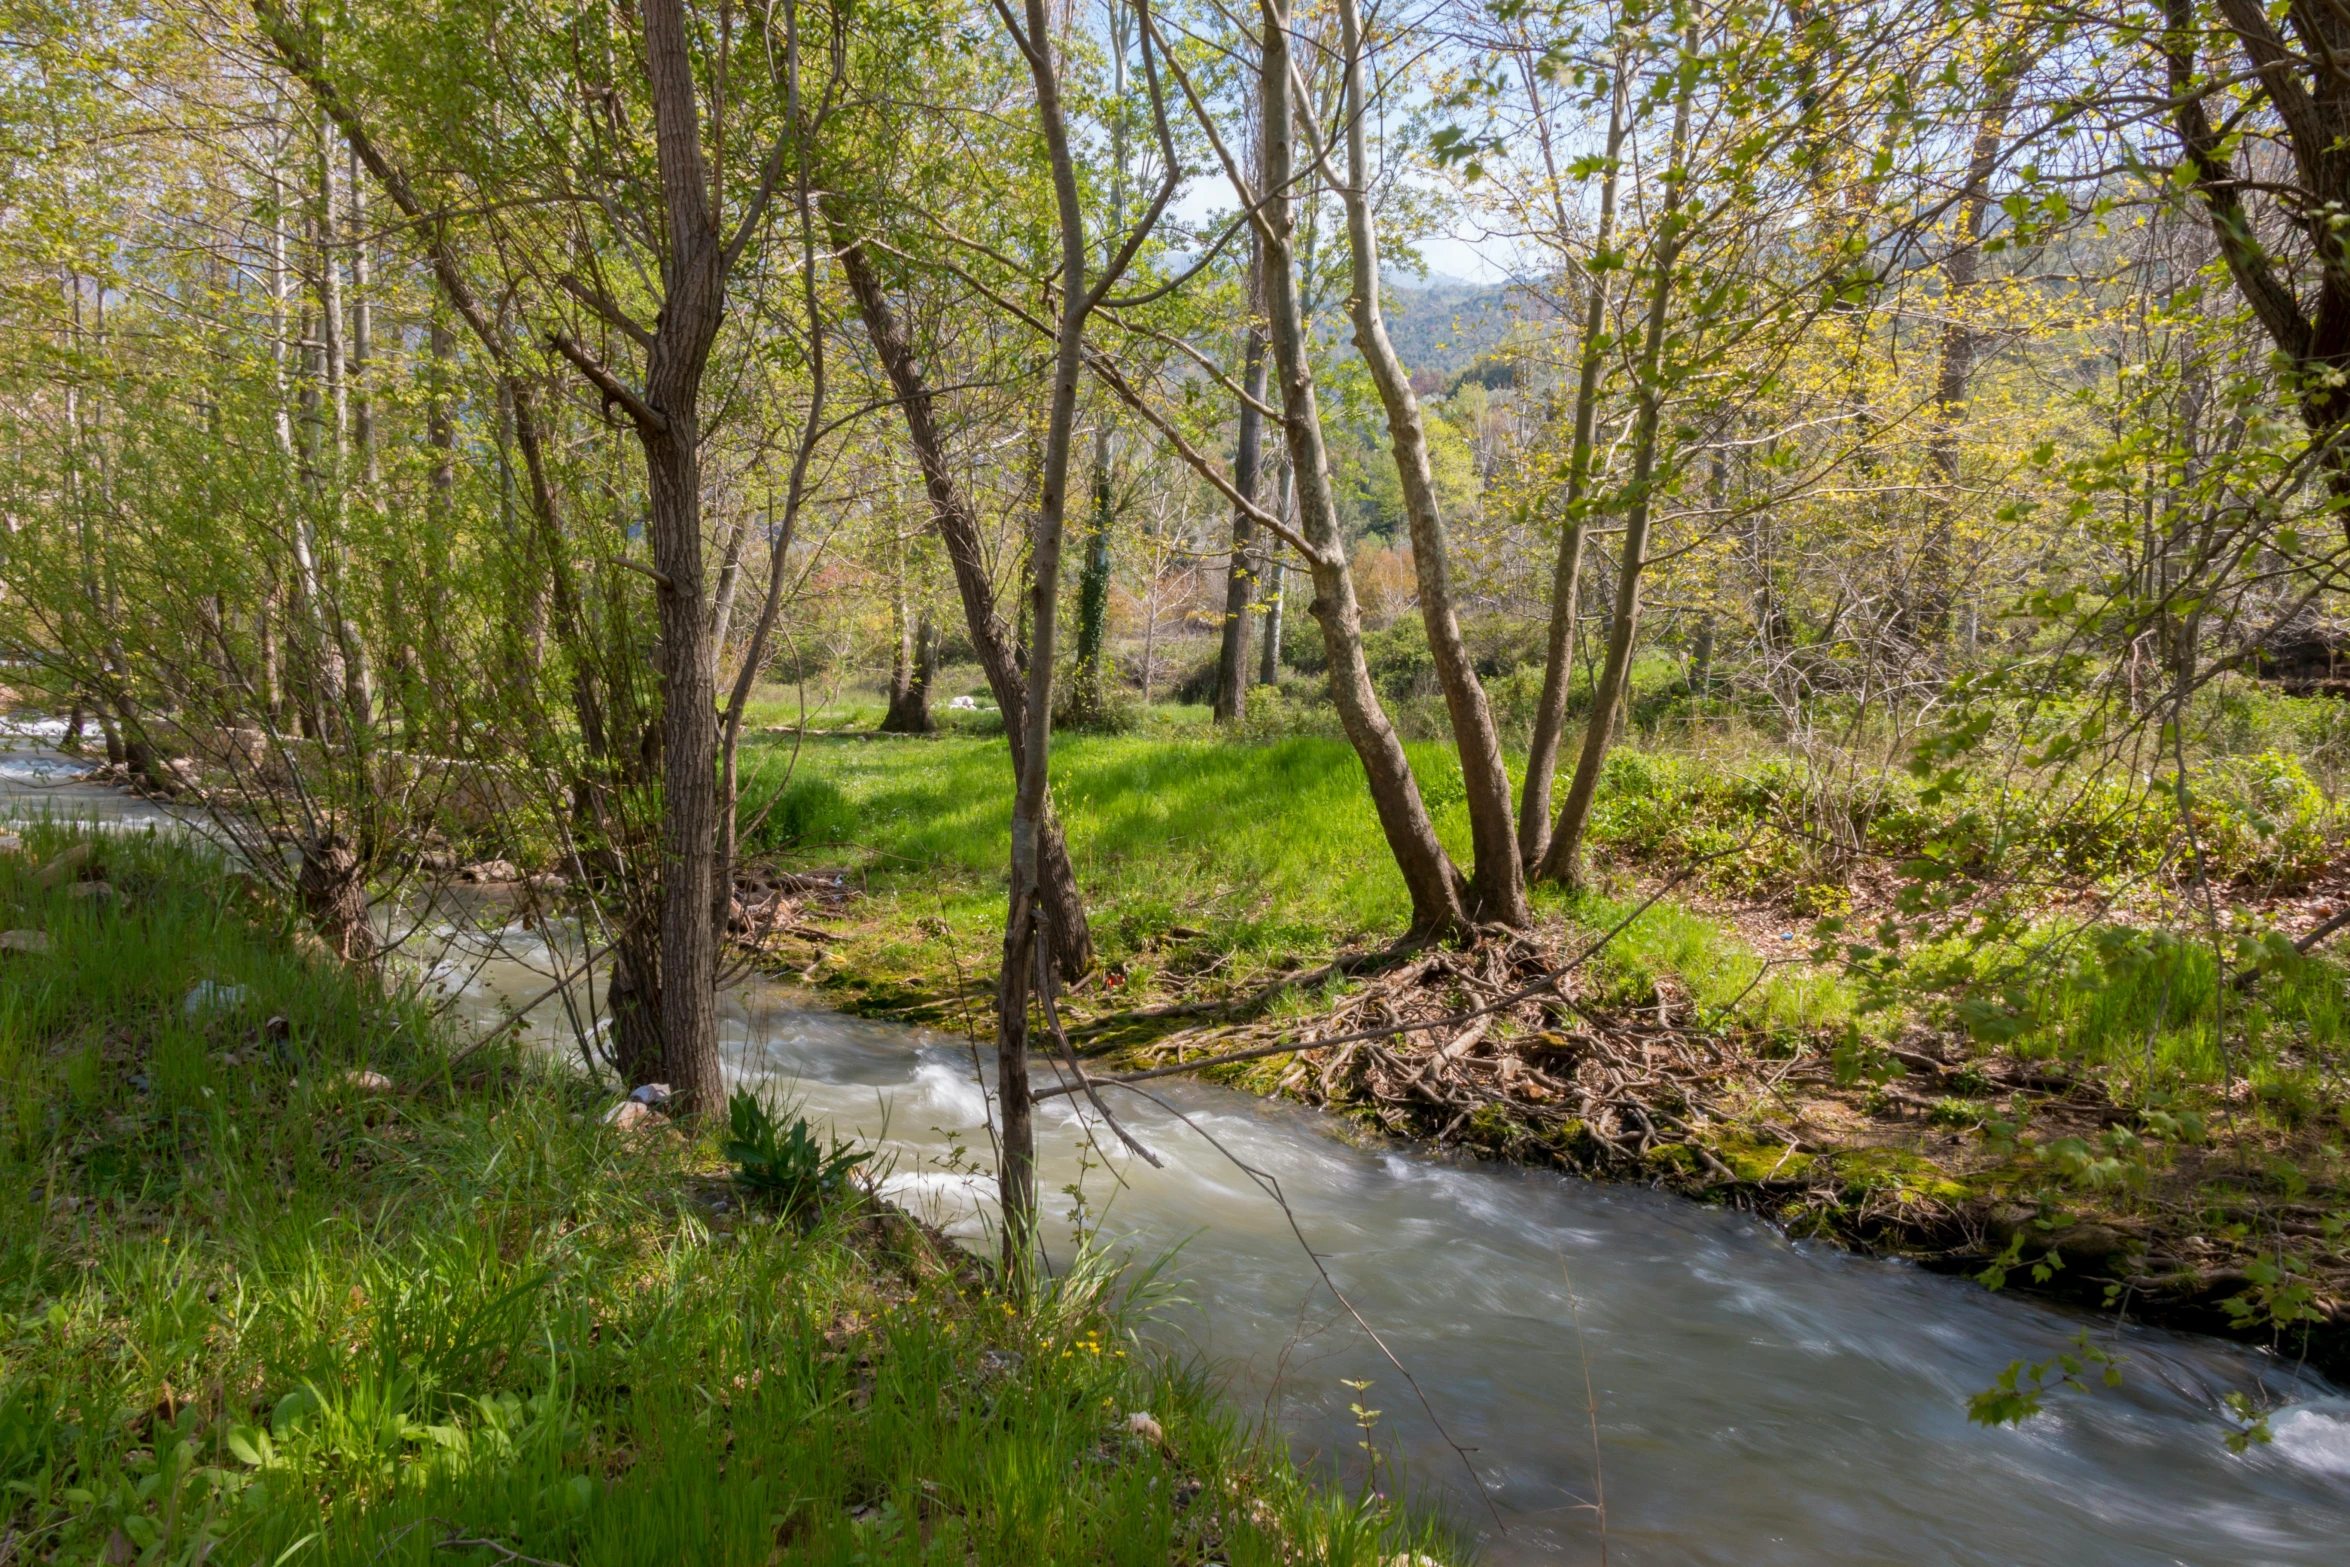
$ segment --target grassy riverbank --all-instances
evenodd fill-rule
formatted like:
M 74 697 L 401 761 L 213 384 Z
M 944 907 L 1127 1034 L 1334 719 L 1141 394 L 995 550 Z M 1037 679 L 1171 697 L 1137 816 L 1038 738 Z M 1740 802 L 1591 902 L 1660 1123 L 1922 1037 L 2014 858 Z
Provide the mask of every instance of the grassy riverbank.
M 279 913 L 185 850 L 139 837 L 101 841 L 82 883 L 35 874 L 66 840 L 35 829 L 22 852 L 0 853 L 0 924 L 45 935 L 47 950 L 0 953 L 0 1295 L 0 1561 L 410 1564 L 539 1560 L 570 1564 L 836 1562 L 1386 1563 L 1411 1552 L 1454 1553 L 1386 1506 L 1310 1486 L 1195 1374 L 1144 1354 L 1104 1288 L 1070 1285 L 1032 1310 L 1010 1310 L 968 1259 L 879 1205 L 850 1200 L 805 1223 L 749 1206 L 708 1144 L 667 1128 L 627 1134 L 601 1125 L 593 1090 L 557 1068 L 498 1047 L 464 1058 L 430 1016 L 299 954 Z
M 1611 768 L 1594 822 L 1605 890 L 1580 899 L 1539 893 L 1540 946 L 1551 960 L 1578 949 L 1670 881 L 1670 894 L 1616 937 L 1573 987 L 1579 1015 L 1532 1009 L 1489 1030 L 1459 1062 L 1434 1062 L 1452 1029 L 1391 1041 L 1385 1061 L 1280 1055 L 1225 1071 L 1239 1087 L 1304 1096 L 1379 1131 L 1648 1182 L 1757 1207 L 1799 1228 L 2119 1309 L 2308 1349 L 2337 1369 L 2350 1367 L 2348 976 L 2321 951 L 2224 988 L 2171 883 L 2164 801 L 2125 810 L 2098 792 L 2040 800 L 2002 829 L 2021 845 L 2018 935 L 1992 949 L 1934 951 L 1946 992 L 1874 997 L 1817 956 L 1825 917 L 1858 934 L 1894 908 L 1890 863 L 1947 839 L 1978 801 L 1927 803 L 1900 777 L 1863 804 L 1829 799 L 1777 757 L 1628 749 Z M 1483 999 L 1475 978 L 1442 968 L 1424 995 L 1371 998 L 1378 974 L 1333 975 L 1250 1002 L 1268 982 L 1392 940 L 1408 910 L 1344 744 L 1308 736 L 1252 744 L 1169 730 L 1056 742 L 1056 793 L 1105 963 L 1065 1007 L 1091 1045 L 1138 1065 L 1299 1037 L 1375 1001 L 1396 1016 L 1439 1016 Z M 766 843 L 790 863 L 832 867 L 860 891 L 817 939 L 781 938 L 774 955 L 836 1005 L 952 1027 L 984 1024 L 1000 930 L 1008 767 L 1001 741 L 956 734 L 928 740 L 809 737 Z M 2198 771 L 2197 835 L 2222 888 L 2223 928 L 2299 930 L 2350 902 L 2339 809 L 2280 754 L 2216 755 Z M 1431 744 L 1414 750 L 1443 835 L 1462 854 L 1468 835 L 1451 755 Z M 1831 866 L 1806 831 L 1840 809 L 1866 852 Z M 1613 1060 L 1598 1079 L 1647 1085 L 1613 1100 L 1595 1088 L 1578 1039 Z

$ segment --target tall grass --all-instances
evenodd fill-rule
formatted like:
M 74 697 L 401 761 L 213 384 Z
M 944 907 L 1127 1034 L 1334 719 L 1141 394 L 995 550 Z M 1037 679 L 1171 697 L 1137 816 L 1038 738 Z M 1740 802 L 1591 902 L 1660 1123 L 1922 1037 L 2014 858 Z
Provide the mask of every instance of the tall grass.
M 1194 1372 L 1143 1353 L 1102 1269 L 1017 1312 L 963 1259 L 865 1202 L 840 1203 L 807 1223 L 748 1205 L 703 1143 L 671 1133 L 632 1136 L 602 1126 L 584 1088 L 552 1065 L 502 1049 L 456 1064 L 427 1013 L 296 955 L 240 881 L 183 846 L 131 838 L 100 849 L 114 903 L 38 886 L 24 857 L 0 856 L 0 919 L 51 935 L 48 955 L 0 954 L 0 1519 L 19 1560 L 408 1565 L 537 1559 L 568 1564 L 1382 1562 L 1412 1550 L 1453 1553 L 1393 1510 L 1314 1490 Z M 1128 1416 L 1148 1411 L 1160 1436 L 1130 1432 Z M 34 833 L 35 860 L 63 840 Z

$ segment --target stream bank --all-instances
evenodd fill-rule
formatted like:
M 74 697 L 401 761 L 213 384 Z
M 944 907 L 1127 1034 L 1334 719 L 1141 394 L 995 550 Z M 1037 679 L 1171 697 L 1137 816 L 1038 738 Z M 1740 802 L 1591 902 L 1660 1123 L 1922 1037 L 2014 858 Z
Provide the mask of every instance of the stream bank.
M 1981 1564 L 2333 1563 L 2350 1522 L 2350 1402 L 2284 1362 L 2211 1340 L 2107 1323 L 1797 1238 L 1725 1206 L 1503 1162 L 1439 1159 L 1301 1106 L 1176 1076 L 1130 1107 L 1130 1124 L 1167 1165 L 1157 1170 L 1097 1145 L 1063 1098 L 1039 1117 L 1052 1257 L 1065 1268 L 1075 1224 L 1140 1263 L 1164 1258 L 1150 1332 L 1285 1434 L 1298 1461 L 1352 1494 L 1368 1480 L 1360 1440 L 1375 1442 L 1380 1488 L 1440 1495 L 1496 1567 L 1599 1560 L 1594 1499 L 1604 1487 L 1610 1559 L 1640 1567 L 1881 1561 L 1971 1567 Z M 732 1076 L 793 1098 L 811 1119 L 880 1152 L 890 1199 L 970 1240 L 990 1217 L 984 1105 L 967 1039 L 809 1007 L 808 989 L 755 978 L 722 998 L 722 1038 Z M 2011 1430 L 1969 1424 L 1965 1405 L 2012 1360 L 2064 1353 L 2087 1325 L 2124 1380 L 2051 1396 L 2045 1413 Z M 461 977 L 460 1011 L 478 1028 L 544 987 L 545 934 L 518 901 L 502 929 L 484 889 L 493 962 Z M 1413 1379 L 1378 1354 L 1319 1284 L 1300 1251 L 1300 1234 Z M 2238 1455 L 2227 1449 L 2229 1397 L 2266 1411 L 2276 1440 Z M 551 1005 L 535 1016 L 531 1042 L 550 1058 L 569 1053 L 569 1029 Z M 1280 1185 L 1296 1214 L 1296 1231 L 1221 1148 Z M 502 1158 L 529 1166 L 528 1138 Z M 1379 1411 L 1365 1433 L 1352 1406 Z
M 0 1191 L 0 1366 L 0 1556 L 61 1564 L 220 1560 L 409 1567 L 453 1559 L 636 1563 L 1221 1561 L 1260 1567 L 1309 1557 L 1359 1567 L 1461 1558 L 1425 1515 L 1314 1485 L 1196 1368 L 1141 1349 L 1110 1270 L 1094 1269 L 1017 1311 L 932 1232 L 854 1198 L 783 1211 L 737 1183 L 709 1138 L 604 1122 L 605 1098 L 555 1055 L 503 1041 L 475 1051 L 415 994 L 388 994 L 284 934 L 295 922 L 202 846 L 137 813 L 60 788 L 41 796 L 54 817 L 87 806 L 114 830 L 30 821 L 0 855 L 4 923 L 47 939 L 0 953 Z
M 1671 975 L 1647 975 L 1645 1006 L 1625 1006 L 1622 985 L 1575 972 L 1554 993 L 1527 995 L 1590 948 L 1592 933 L 1554 925 L 1537 937 L 1492 937 L 1470 951 L 1357 948 L 1284 979 L 1174 1000 L 1095 988 L 1062 1001 L 1070 1032 L 1101 1074 L 1143 1071 L 1291 1042 L 1297 1047 L 1206 1071 L 1227 1086 L 1329 1110 L 1347 1126 L 1433 1150 L 1646 1185 L 1754 1213 L 1801 1237 L 1822 1239 L 2108 1314 L 2257 1344 L 2337 1378 L 2350 1374 L 2350 1250 L 2332 1127 L 2279 1125 L 2239 1093 L 2237 1109 L 2133 1100 L 2126 1079 L 1912 1029 L 1888 1043 L 1846 1027 L 1801 1033 L 1703 1013 Z M 858 966 L 875 947 L 798 921 L 769 941 L 782 971 L 816 987 L 825 1004 L 958 1028 L 984 1024 L 985 969 L 957 996 L 910 993 L 901 976 Z M 868 914 L 838 898 L 822 910 L 852 928 Z M 1319 1041 L 1407 1025 L 1408 1032 L 1330 1045 Z

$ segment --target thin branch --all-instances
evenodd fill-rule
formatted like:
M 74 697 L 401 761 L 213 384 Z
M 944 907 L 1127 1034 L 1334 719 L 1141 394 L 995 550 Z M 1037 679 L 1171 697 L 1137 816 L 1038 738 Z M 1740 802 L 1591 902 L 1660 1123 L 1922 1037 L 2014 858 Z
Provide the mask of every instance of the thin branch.
M 598 361 L 564 333 L 552 332 L 547 336 L 549 345 L 577 368 L 602 393 L 607 405 L 617 404 L 648 434 L 665 434 L 670 426 L 667 418 L 614 376 Z

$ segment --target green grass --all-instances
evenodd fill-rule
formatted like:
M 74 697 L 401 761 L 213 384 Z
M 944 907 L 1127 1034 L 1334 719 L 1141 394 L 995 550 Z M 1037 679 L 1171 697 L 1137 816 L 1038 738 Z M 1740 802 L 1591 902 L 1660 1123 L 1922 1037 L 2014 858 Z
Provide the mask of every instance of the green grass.
M 2143 1093 L 2214 1087 L 2233 1077 L 2251 1081 L 2257 1100 L 2287 1126 L 2311 1119 L 2325 1102 L 2341 1102 L 2344 1088 L 2335 1067 L 2350 1039 L 2350 978 L 2340 963 L 2321 952 L 2261 974 L 2256 983 L 2221 995 L 2212 948 L 2192 935 L 2099 928 L 2076 954 L 2049 954 L 2037 1007 L 2016 1042 L 2019 1054 L 2109 1069 Z
M 49 955 L 0 954 L 0 1533 L 25 1560 L 477 1565 L 529 1556 L 567 1564 L 1381 1562 L 1412 1550 L 1457 1555 L 1384 1504 L 1311 1488 L 1193 1372 L 1145 1353 L 1101 1269 L 1017 1312 L 913 1228 L 852 1201 L 803 1224 L 747 1207 L 703 1142 L 606 1130 L 589 1089 L 547 1061 L 490 1051 L 456 1068 L 430 1016 L 295 956 L 242 883 L 169 843 L 130 838 L 100 848 L 118 907 L 38 888 L 23 857 L 0 855 L 0 924 L 49 932 Z M 236 1006 L 190 1012 L 183 1001 L 200 981 L 247 987 Z M 1126 1432 L 1136 1410 L 1156 1417 L 1164 1448 Z M 359 1067 L 391 1078 L 388 1094 L 345 1081 Z
M 1145 733 L 1117 736 L 1063 735 L 1054 742 L 1054 793 L 1102 958 L 1133 992 L 1159 977 L 1203 975 L 1220 984 L 1318 959 L 1352 943 L 1391 940 L 1409 924 L 1409 898 L 1378 827 L 1358 761 L 1343 740 L 1307 735 L 1252 743 L 1178 725 L 1195 710 L 1171 709 Z M 889 1008 L 950 992 L 990 968 L 1002 916 L 1011 772 L 1002 740 L 952 736 L 928 739 L 813 738 L 802 747 L 789 789 L 750 843 L 806 863 L 853 869 L 868 894 L 830 972 L 837 1000 Z M 1667 899 L 1614 941 L 1601 972 L 1621 1000 L 1652 1007 L 1657 978 L 1669 974 L 1710 1013 L 1734 1012 L 1745 1026 L 1806 1031 L 1844 1022 L 1852 1002 L 1839 980 L 1798 965 L 1764 964 L 1730 926 Z M 1448 746 L 1431 741 L 1408 748 L 1442 839 L 1467 864 L 1469 831 L 1457 760 Z M 1632 901 L 1536 889 L 1537 913 L 1592 933 L 1616 924 Z M 746 818 L 770 800 L 782 778 L 786 747 L 769 743 L 749 763 Z M 1603 828 L 1625 817 L 1624 787 L 1644 802 L 1645 771 L 1613 770 L 1600 818 Z M 1810 952 L 1806 938 L 1772 959 Z
M 1813 943 L 1800 926 L 1784 952 L 1758 956 L 1741 937 L 1718 922 L 1664 900 L 1622 930 L 1594 962 L 1602 1000 L 1647 1009 L 1656 1005 L 1658 976 L 1672 975 L 1708 1019 L 1801 1034 L 1846 1023 L 1853 1016 L 1854 998 L 1836 976 L 1807 963 Z M 1611 930 L 1638 906 L 1634 900 L 1590 895 L 1563 902 L 1579 925 L 1597 931 Z
M 1408 896 L 1384 846 L 1355 755 L 1340 741 L 1305 736 L 1259 746 L 1159 735 L 1059 737 L 1054 747 L 1054 798 L 1081 881 L 1113 952 L 1169 924 L 1210 925 L 1242 951 L 1260 953 L 1397 930 L 1409 919 Z M 985 904 L 999 923 L 1002 879 L 1009 854 L 1010 764 L 1002 741 L 951 736 L 933 739 L 811 740 L 801 753 L 793 791 L 824 792 L 824 829 L 796 845 L 807 857 L 869 853 L 876 872 L 892 873 L 892 891 L 958 923 Z M 1413 749 L 1442 834 L 1457 854 L 1468 849 L 1456 764 L 1447 748 L 1431 744 Z M 781 776 L 783 748 L 762 747 L 766 790 Z M 755 774 L 751 798 L 764 800 Z

